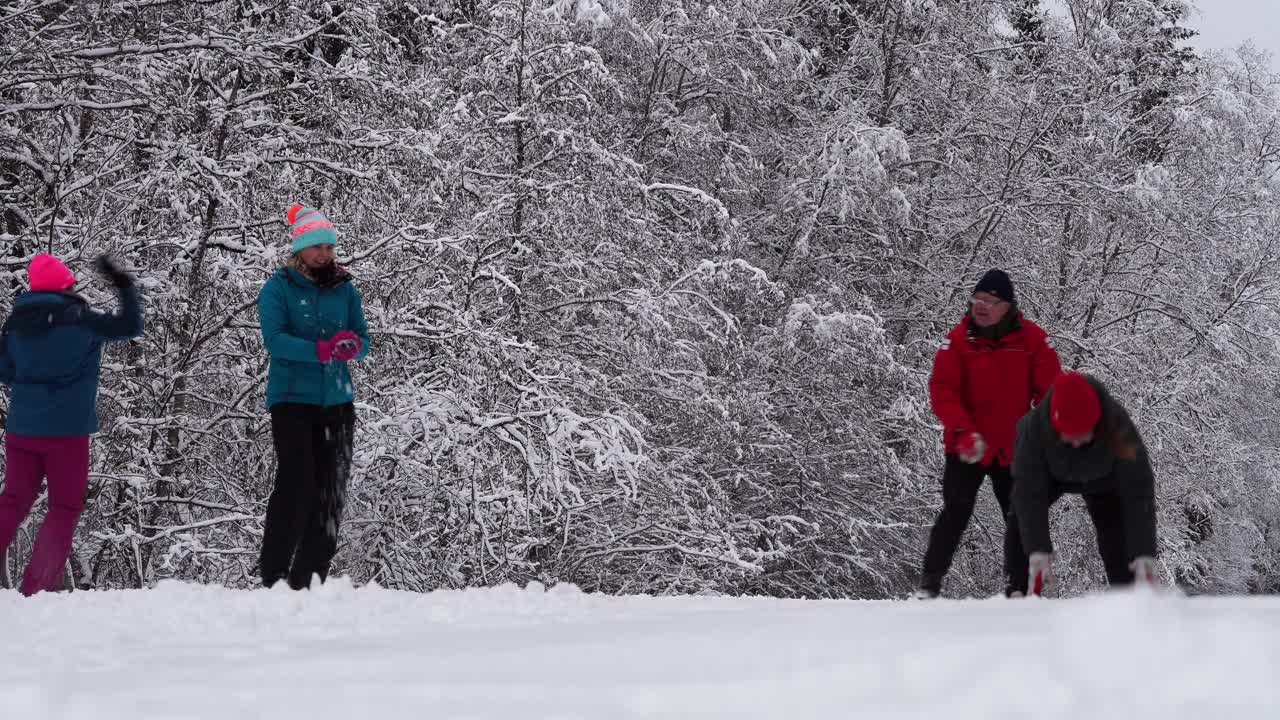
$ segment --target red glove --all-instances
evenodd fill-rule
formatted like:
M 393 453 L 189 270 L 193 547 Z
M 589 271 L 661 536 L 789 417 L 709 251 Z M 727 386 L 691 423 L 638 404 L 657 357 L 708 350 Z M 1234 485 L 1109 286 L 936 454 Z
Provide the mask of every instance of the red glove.
M 1034 552 L 1029 555 L 1029 596 L 1042 596 L 1045 588 L 1052 582 L 1052 553 Z
M 1139 556 L 1130 563 L 1130 568 L 1134 571 L 1136 585 L 1153 587 L 1158 585 L 1158 579 L 1155 562 L 1153 558 L 1149 556 Z
M 333 358 L 343 362 L 348 362 L 358 355 L 362 347 L 362 342 L 359 336 L 349 330 L 342 330 L 335 334 L 331 339 L 333 346 L 332 354 Z
M 980 434 L 974 431 L 967 431 L 961 435 L 956 445 L 956 453 L 960 460 L 966 463 L 972 464 L 980 462 L 985 455 L 986 449 L 985 441 Z

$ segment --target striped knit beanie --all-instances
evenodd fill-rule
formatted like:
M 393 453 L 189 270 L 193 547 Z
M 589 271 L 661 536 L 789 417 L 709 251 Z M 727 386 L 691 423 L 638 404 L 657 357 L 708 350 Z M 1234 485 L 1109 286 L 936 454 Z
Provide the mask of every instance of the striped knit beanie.
M 290 233 L 292 240 L 291 252 L 296 253 L 307 247 L 325 244 L 336 245 L 337 236 L 336 231 L 325 215 L 318 210 L 294 203 L 287 211 L 286 220 L 290 226 Z

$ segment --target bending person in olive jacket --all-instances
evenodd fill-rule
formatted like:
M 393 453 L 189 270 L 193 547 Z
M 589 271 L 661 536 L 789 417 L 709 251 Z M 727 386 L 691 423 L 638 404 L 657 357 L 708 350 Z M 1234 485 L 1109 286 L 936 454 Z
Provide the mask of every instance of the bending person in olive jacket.
M 1097 543 L 1110 585 L 1129 585 L 1138 580 L 1155 583 L 1156 527 L 1153 472 L 1146 449 L 1126 410 L 1110 395 L 1100 381 L 1073 371 L 1060 374 L 1045 401 L 1019 421 L 1012 469 L 1014 517 L 1009 520 L 1019 528 L 1023 546 L 1029 555 L 1030 593 L 1039 595 L 1052 578 L 1052 545 L 1049 526 L 1049 507 L 1064 493 L 1081 494 L 1097 533 Z
M 33 257 L 28 268 L 29 291 L 18 296 L 0 334 L 0 381 L 12 388 L 5 428 L 5 467 L 3 491 L 0 495 L 0 558 L 31 510 L 39 494 L 42 481 L 47 484 L 47 514 L 39 530 L 20 587 L 26 596 L 58 588 L 84 502 L 90 464 L 90 436 L 98 430 L 96 403 L 103 343 L 127 340 L 143 334 L 143 318 L 140 297 L 131 277 L 106 255 L 97 259 L 97 270 L 116 287 L 121 312 L 110 314 L 92 309 L 73 289 L 76 279 L 59 259 L 41 252 Z
M 352 284 L 352 276 L 334 263 L 335 229 L 319 211 L 294 204 L 287 214 L 293 240 L 290 265 L 275 272 L 259 292 L 258 309 L 263 342 L 270 357 L 266 394 L 277 461 L 275 487 L 268 502 L 259 570 L 265 587 L 286 578 L 293 589 L 309 588 L 313 575 L 325 581 L 336 549 L 352 458 L 354 426 L 353 387 L 347 363 L 367 356 L 369 340 L 360 294 Z

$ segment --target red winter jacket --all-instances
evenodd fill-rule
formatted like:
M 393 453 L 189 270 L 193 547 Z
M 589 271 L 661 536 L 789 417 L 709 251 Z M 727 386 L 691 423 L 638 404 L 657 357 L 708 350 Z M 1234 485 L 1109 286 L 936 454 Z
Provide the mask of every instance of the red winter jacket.
M 954 453 L 959 439 L 966 431 L 977 431 L 987 443 L 982 465 L 997 462 L 1003 467 L 1011 464 L 1018 420 L 1036 403 L 1040 402 L 1061 370 L 1059 359 L 1051 341 L 1043 329 L 1024 318 L 1019 311 L 1015 329 L 995 341 L 970 333 L 971 318 L 967 316 L 949 332 L 936 354 L 929 384 L 930 399 L 933 410 L 943 426 L 946 453 Z

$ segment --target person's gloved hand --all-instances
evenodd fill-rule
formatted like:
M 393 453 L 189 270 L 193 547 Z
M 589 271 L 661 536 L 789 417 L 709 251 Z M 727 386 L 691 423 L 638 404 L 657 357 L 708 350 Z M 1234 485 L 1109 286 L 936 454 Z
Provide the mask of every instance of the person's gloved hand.
M 335 347 L 336 343 L 333 337 L 325 339 L 320 339 L 315 341 L 316 355 L 321 363 L 328 363 L 333 357 Z
M 956 446 L 957 455 L 961 461 L 971 464 L 980 462 L 985 455 L 986 451 L 985 441 L 980 434 L 975 431 L 967 431 L 960 436 Z
M 98 273 L 108 280 L 118 289 L 123 289 L 133 285 L 133 278 L 110 254 L 104 253 L 95 257 L 95 267 Z
M 362 341 L 360 337 L 350 330 L 341 330 L 332 337 L 333 345 L 332 356 L 339 361 L 346 362 L 351 360 L 360 352 L 362 345 Z
M 1034 552 L 1029 555 L 1029 594 L 1033 596 L 1042 596 L 1045 589 L 1052 581 L 1052 553 Z
M 1154 586 L 1158 584 L 1158 578 L 1155 560 L 1150 556 L 1137 556 L 1130 564 L 1130 568 L 1134 571 L 1135 584 L 1140 585 Z
M 360 337 L 350 330 L 343 330 L 335 333 L 332 337 L 315 341 L 317 356 L 321 363 L 326 363 L 333 359 L 345 362 L 355 357 L 360 351 L 362 344 Z

